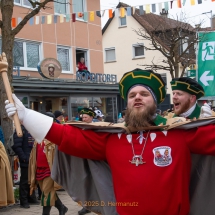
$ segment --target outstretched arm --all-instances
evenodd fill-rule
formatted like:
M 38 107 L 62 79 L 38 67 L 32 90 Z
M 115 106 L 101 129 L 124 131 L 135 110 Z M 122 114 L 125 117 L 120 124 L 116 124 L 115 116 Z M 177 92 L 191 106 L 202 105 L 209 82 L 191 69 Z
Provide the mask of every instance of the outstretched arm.
M 70 125 L 62 125 L 54 123 L 51 127 L 47 135 L 46 134 L 46 139 L 58 145 L 59 150 L 67 154 L 83 158 L 98 160 L 105 160 L 106 158 L 105 154 L 106 148 L 106 144 L 108 137 L 111 134 L 107 133 L 98 133 L 91 130 L 83 130 Z

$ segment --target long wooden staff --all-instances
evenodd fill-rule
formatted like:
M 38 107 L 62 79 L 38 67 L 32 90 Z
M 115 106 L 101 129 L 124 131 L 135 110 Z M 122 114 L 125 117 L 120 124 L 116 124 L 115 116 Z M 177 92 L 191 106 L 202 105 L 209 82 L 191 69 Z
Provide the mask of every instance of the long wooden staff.
M 5 53 L 2 53 L 2 55 L 0 55 L 0 71 L 2 75 L 2 77 L 4 84 L 7 96 L 10 103 L 14 103 L 12 96 L 12 93 L 7 73 L 8 65 L 7 59 Z M 14 122 L 17 134 L 18 137 L 22 137 L 23 133 L 22 135 L 22 130 L 20 124 L 20 123 L 17 112 L 16 112 L 14 116 L 13 117 Z

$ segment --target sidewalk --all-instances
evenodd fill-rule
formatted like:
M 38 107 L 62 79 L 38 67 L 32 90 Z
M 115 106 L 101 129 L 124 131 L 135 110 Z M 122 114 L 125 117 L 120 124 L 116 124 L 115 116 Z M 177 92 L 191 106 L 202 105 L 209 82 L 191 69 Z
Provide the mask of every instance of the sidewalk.
M 0 209 L 0 214 L 3 215 L 42 215 L 42 207 L 43 206 L 30 204 L 30 208 L 29 209 L 25 209 L 21 208 L 20 207 L 19 205 L 15 205 Z M 65 191 L 59 191 L 61 192 L 57 192 L 59 197 L 64 204 L 68 207 L 68 212 L 65 214 L 68 215 L 78 215 L 78 211 L 82 209 L 82 207 L 72 200 Z M 58 210 L 54 207 L 52 207 L 51 212 L 50 214 L 53 215 L 59 215 L 59 214 Z M 95 215 L 95 213 L 89 213 L 86 215 Z

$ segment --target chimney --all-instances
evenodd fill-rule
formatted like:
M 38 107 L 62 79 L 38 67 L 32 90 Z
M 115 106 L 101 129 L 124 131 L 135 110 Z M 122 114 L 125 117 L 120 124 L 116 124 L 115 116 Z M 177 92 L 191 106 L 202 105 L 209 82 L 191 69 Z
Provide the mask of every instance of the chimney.
M 163 7 L 162 12 L 160 12 L 160 15 L 167 18 L 168 16 L 168 10 L 165 10 Z

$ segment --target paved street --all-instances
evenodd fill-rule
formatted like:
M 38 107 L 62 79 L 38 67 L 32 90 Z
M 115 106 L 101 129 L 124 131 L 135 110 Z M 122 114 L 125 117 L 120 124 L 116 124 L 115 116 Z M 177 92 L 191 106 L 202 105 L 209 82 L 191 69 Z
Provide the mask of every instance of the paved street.
M 42 207 L 39 205 L 33 205 L 31 204 L 29 209 L 24 209 L 19 207 L 21 206 L 17 205 L 16 205 L 0 209 L 0 214 L 3 215 L 42 215 Z M 65 214 L 68 215 L 78 215 L 78 211 L 82 209 L 82 207 L 72 200 L 65 191 L 62 191 L 58 192 L 59 197 L 64 204 L 68 207 L 68 212 Z M 58 210 L 54 207 L 52 207 L 50 215 L 59 215 Z M 95 215 L 95 213 L 89 213 L 86 215 Z

